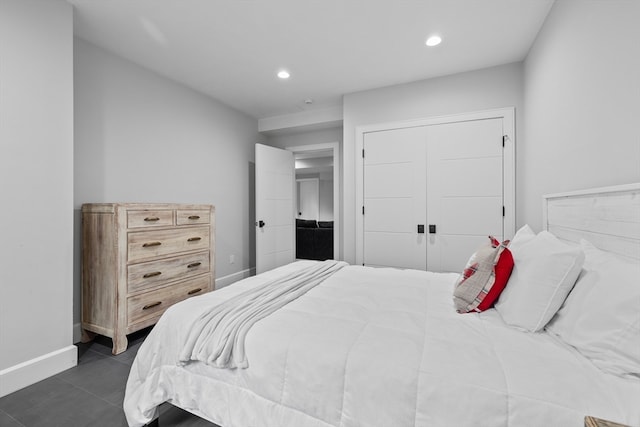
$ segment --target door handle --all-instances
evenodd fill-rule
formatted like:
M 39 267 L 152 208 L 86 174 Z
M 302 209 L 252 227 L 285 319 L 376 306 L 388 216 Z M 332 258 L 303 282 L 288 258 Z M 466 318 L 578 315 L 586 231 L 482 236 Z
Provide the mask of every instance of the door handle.
M 259 228 L 263 228 L 265 226 L 265 222 L 261 220 L 259 220 L 256 224 Z
M 425 229 L 424 224 L 418 224 L 417 227 L 417 233 L 419 234 L 423 234 L 425 233 Z
M 436 225 L 434 224 L 429 224 L 429 234 L 436 234 Z

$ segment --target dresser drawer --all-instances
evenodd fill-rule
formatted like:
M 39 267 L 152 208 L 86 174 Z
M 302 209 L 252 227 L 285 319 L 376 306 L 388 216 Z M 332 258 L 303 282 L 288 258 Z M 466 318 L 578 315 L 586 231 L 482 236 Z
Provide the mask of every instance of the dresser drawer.
M 169 226 L 173 225 L 173 210 L 129 210 L 127 213 L 127 228 L 142 228 L 146 227 Z
M 131 325 L 152 319 L 156 319 L 170 306 L 189 297 L 203 294 L 209 291 L 211 278 L 209 274 L 198 277 L 155 290 L 127 298 L 127 304 L 128 324 Z
M 158 287 L 174 280 L 190 277 L 210 271 L 210 266 L 209 251 L 192 254 L 183 255 L 176 257 L 130 265 L 127 267 L 128 275 L 128 292 L 133 293 Z
M 182 252 L 203 250 L 209 248 L 210 238 L 210 232 L 209 227 L 184 227 L 186 228 L 175 229 L 133 232 L 129 232 L 127 237 L 128 241 L 128 254 L 127 258 L 130 263 L 137 261 L 149 260 L 156 257 L 180 253 Z
M 210 211 L 206 210 L 177 210 L 176 215 L 177 225 L 203 224 L 209 224 L 210 220 Z

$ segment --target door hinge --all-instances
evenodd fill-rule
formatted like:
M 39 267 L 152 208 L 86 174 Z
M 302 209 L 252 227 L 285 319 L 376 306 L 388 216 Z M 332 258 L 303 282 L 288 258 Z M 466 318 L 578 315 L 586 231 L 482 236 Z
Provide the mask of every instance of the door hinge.
M 506 215 L 506 210 L 504 205 L 502 208 L 502 216 L 505 217 Z

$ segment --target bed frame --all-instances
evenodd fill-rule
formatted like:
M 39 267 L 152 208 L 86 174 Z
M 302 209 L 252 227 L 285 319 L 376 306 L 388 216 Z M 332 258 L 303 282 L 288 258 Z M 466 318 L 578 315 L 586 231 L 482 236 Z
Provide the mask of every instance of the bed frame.
M 631 184 L 546 195 L 543 198 L 543 227 L 558 237 L 567 241 L 576 242 L 583 238 L 589 241 L 598 248 L 640 261 L 640 183 Z

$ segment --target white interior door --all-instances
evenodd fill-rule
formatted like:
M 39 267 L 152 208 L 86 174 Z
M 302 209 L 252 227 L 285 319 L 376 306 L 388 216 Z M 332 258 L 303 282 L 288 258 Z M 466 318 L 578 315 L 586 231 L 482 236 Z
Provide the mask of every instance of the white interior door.
M 364 253 L 363 264 L 373 266 L 390 266 L 403 268 L 426 269 L 426 235 L 418 232 L 418 225 L 424 225 L 426 216 L 425 208 L 426 200 L 425 184 L 426 180 L 426 158 L 425 127 L 418 127 L 368 133 L 364 138 L 363 199 Z
M 267 146 L 260 144 L 256 144 L 255 151 L 256 233 L 256 273 L 260 273 L 294 261 L 295 254 L 294 223 L 295 214 L 294 207 L 295 175 L 293 153 L 289 151 Z
M 319 203 L 320 199 L 319 190 L 319 179 L 315 178 L 310 179 L 301 179 L 297 180 L 298 208 L 298 218 L 305 219 L 310 219 L 319 220 Z
M 428 234 L 427 263 L 429 271 L 462 271 L 470 255 L 482 244 L 486 243 L 488 234 L 502 240 L 504 235 L 503 216 L 503 118 L 497 118 L 426 126 L 427 154 L 427 220 L 429 225 L 435 226 L 435 233 Z

